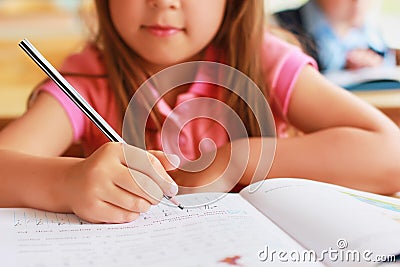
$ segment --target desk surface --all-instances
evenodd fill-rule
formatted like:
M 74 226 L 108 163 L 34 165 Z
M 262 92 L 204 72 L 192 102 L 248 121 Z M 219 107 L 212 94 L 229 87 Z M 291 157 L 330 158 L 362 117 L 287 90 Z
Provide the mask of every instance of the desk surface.
M 353 93 L 376 107 L 382 109 L 400 108 L 400 88 L 397 82 L 393 82 L 400 80 L 400 67 L 381 67 L 377 68 L 365 68 L 354 70 L 346 70 L 334 71 L 323 74 L 328 80 L 345 88 L 353 88 L 356 90 L 352 90 Z M 364 89 L 356 89 L 354 88 L 362 88 Z M 391 89 L 384 89 L 389 88 Z
M 399 108 L 400 110 L 400 88 L 398 89 L 387 90 L 367 91 L 358 91 L 352 92 L 357 96 L 378 108 L 382 109 L 386 109 Z

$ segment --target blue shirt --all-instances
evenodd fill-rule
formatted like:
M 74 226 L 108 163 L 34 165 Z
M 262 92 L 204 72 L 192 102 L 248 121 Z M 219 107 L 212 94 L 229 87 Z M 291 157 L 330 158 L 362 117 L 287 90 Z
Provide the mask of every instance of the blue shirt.
M 367 22 L 360 28 L 354 28 L 343 38 L 339 38 L 335 33 L 321 10 L 314 0 L 309 0 L 301 10 L 301 16 L 302 16 L 304 29 L 314 38 L 317 50 L 320 66 L 321 69 L 325 71 L 337 70 L 344 69 L 346 62 L 346 56 L 349 51 L 359 48 L 370 49 L 384 56 L 384 66 L 396 66 L 395 53 L 388 48 L 378 28 L 374 25 Z

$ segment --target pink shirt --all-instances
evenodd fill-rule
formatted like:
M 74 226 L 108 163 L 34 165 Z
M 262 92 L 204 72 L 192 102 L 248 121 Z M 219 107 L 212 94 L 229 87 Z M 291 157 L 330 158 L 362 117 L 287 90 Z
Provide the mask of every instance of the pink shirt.
M 300 49 L 285 42 L 267 33 L 264 38 L 263 51 L 263 66 L 265 73 L 265 82 L 270 87 L 271 107 L 275 121 L 278 136 L 283 137 L 287 126 L 286 117 L 292 90 L 299 73 L 305 65 L 310 64 L 316 68 L 316 63 L 312 58 L 302 53 Z M 87 46 L 82 52 L 72 55 L 66 59 L 61 69 L 61 73 L 81 73 L 91 75 L 99 75 L 103 77 L 80 77 L 66 76 L 66 78 L 107 122 L 120 134 L 122 127 L 116 100 L 113 93 L 110 89 L 104 74 L 106 74 L 101 55 L 93 46 Z M 53 82 L 50 81 L 41 86 L 38 90 L 47 92 L 54 96 L 63 107 L 69 118 L 73 128 L 74 140 L 82 143 L 86 156 L 91 153 L 103 144 L 109 141 L 104 135 L 69 99 Z M 210 138 L 218 147 L 229 141 L 228 137 L 223 127 L 214 121 L 206 119 L 197 119 L 185 125 L 179 136 L 179 146 L 184 156 L 190 159 L 198 158 L 200 152 L 198 148 L 199 142 L 205 138 Z M 185 101 L 199 97 L 219 98 L 216 87 L 208 84 L 200 83 L 191 86 L 188 91 L 179 95 L 175 107 L 170 107 L 166 102 L 161 100 L 157 105 L 161 113 L 165 116 L 174 108 Z M 150 123 L 146 129 L 146 135 L 151 144 L 146 144 L 149 149 L 163 149 L 160 134 Z M 221 62 L 222 56 L 214 48 L 209 48 L 204 60 Z M 179 121 L 180 114 L 173 111 Z M 185 111 L 181 110 L 183 117 Z M 201 144 L 207 146 L 207 142 Z

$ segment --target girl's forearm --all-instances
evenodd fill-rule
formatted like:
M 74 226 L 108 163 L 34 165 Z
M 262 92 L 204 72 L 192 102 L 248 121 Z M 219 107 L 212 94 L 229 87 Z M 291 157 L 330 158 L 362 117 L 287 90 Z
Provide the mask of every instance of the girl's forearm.
M 7 150 L 0 150 L 0 179 L 1 183 L 0 190 L 0 207 L 32 207 L 46 210 L 62 212 L 71 212 L 66 199 L 63 199 L 63 180 L 69 167 L 83 159 L 75 158 L 69 158 L 57 157 L 47 158 L 34 156 Z
M 400 190 L 400 136 L 397 132 L 393 134 L 387 133 L 372 132 L 359 129 L 343 127 L 339 127 L 313 133 L 298 137 L 278 140 L 275 158 L 268 177 L 298 177 L 311 179 L 355 188 L 363 190 L 386 194 L 390 194 Z
M 316 180 L 383 194 L 390 194 L 400 190 L 400 135 L 374 132 L 348 127 L 336 127 L 296 137 L 276 139 L 276 143 L 271 138 L 254 138 L 237 140 L 218 149 L 217 154 L 212 164 L 206 169 L 197 173 L 176 173 L 177 183 L 191 187 L 209 183 L 217 178 L 227 181 L 232 178 L 233 174 L 243 167 L 242 162 L 247 162 L 244 172 L 240 179 L 239 184 L 246 185 L 266 178 L 279 177 L 295 177 Z M 235 171 L 223 172 L 229 167 Z M 273 152 L 276 145 L 275 155 Z

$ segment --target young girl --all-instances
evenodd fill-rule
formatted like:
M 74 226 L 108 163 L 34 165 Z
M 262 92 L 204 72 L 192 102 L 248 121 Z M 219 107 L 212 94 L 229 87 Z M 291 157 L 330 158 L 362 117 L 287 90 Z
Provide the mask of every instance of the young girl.
M 247 185 L 255 174 L 263 178 L 274 177 L 300 177 L 338 184 L 379 193 L 390 194 L 400 190 L 400 136 L 398 128 L 379 111 L 327 81 L 316 70 L 314 61 L 297 48 L 271 35 L 265 27 L 263 13 L 263 0 L 204 0 L 200 1 L 180 0 L 96 0 L 99 23 L 99 31 L 95 42 L 90 42 L 82 52 L 67 58 L 62 69 L 68 80 L 111 125 L 121 134 L 123 115 L 131 96 L 149 76 L 175 64 L 198 60 L 222 62 L 239 70 L 251 78 L 260 88 L 271 105 L 278 131 L 275 156 L 268 174 L 263 169 L 263 154 L 253 153 L 238 184 Z M 126 146 L 124 152 L 121 143 L 111 143 L 67 98 L 52 82 L 48 81 L 36 90 L 27 113 L 6 127 L 0 134 L 0 206 L 5 207 L 25 206 L 60 212 L 72 212 L 91 222 L 121 223 L 133 220 L 160 200 L 163 194 L 174 196 L 178 191 L 170 175 L 181 185 L 194 186 L 205 184 L 217 178 L 229 164 L 228 160 L 232 154 L 240 159 L 241 152 L 233 150 L 228 139 L 222 140 L 213 129 L 203 134 L 213 139 L 218 146 L 213 163 L 204 170 L 192 173 L 177 169 L 173 171 L 175 163 L 169 163 L 159 144 L 159 127 L 165 118 L 162 107 L 157 106 L 146 130 L 149 150 L 145 151 L 132 146 Z M 243 103 L 231 99 L 228 92 L 221 98 L 201 87 L 182 86 L 164 96 L 162 104 L 173 108 L 185 99 L 193 99 L 202 96 L 224 99 L 243 119 L 250 137 L 246 141 L 253 152 L 263 144 L 273 140 L 258 137 L 257 128 Z M 75 141 L 81 141 L 88 158 L 58 157 Z M 194 136 L 190 142 L 181 141 L 187 151 L 196 151 L 202 136 L 201 128 L 192 128 Z M 304 133 L 295 137 L 283 138 L 283 132 L 289 123 Z M 127 165 L 123 152 L 136 160 Z M 152 166 L 146 163 L 149 156 Z

